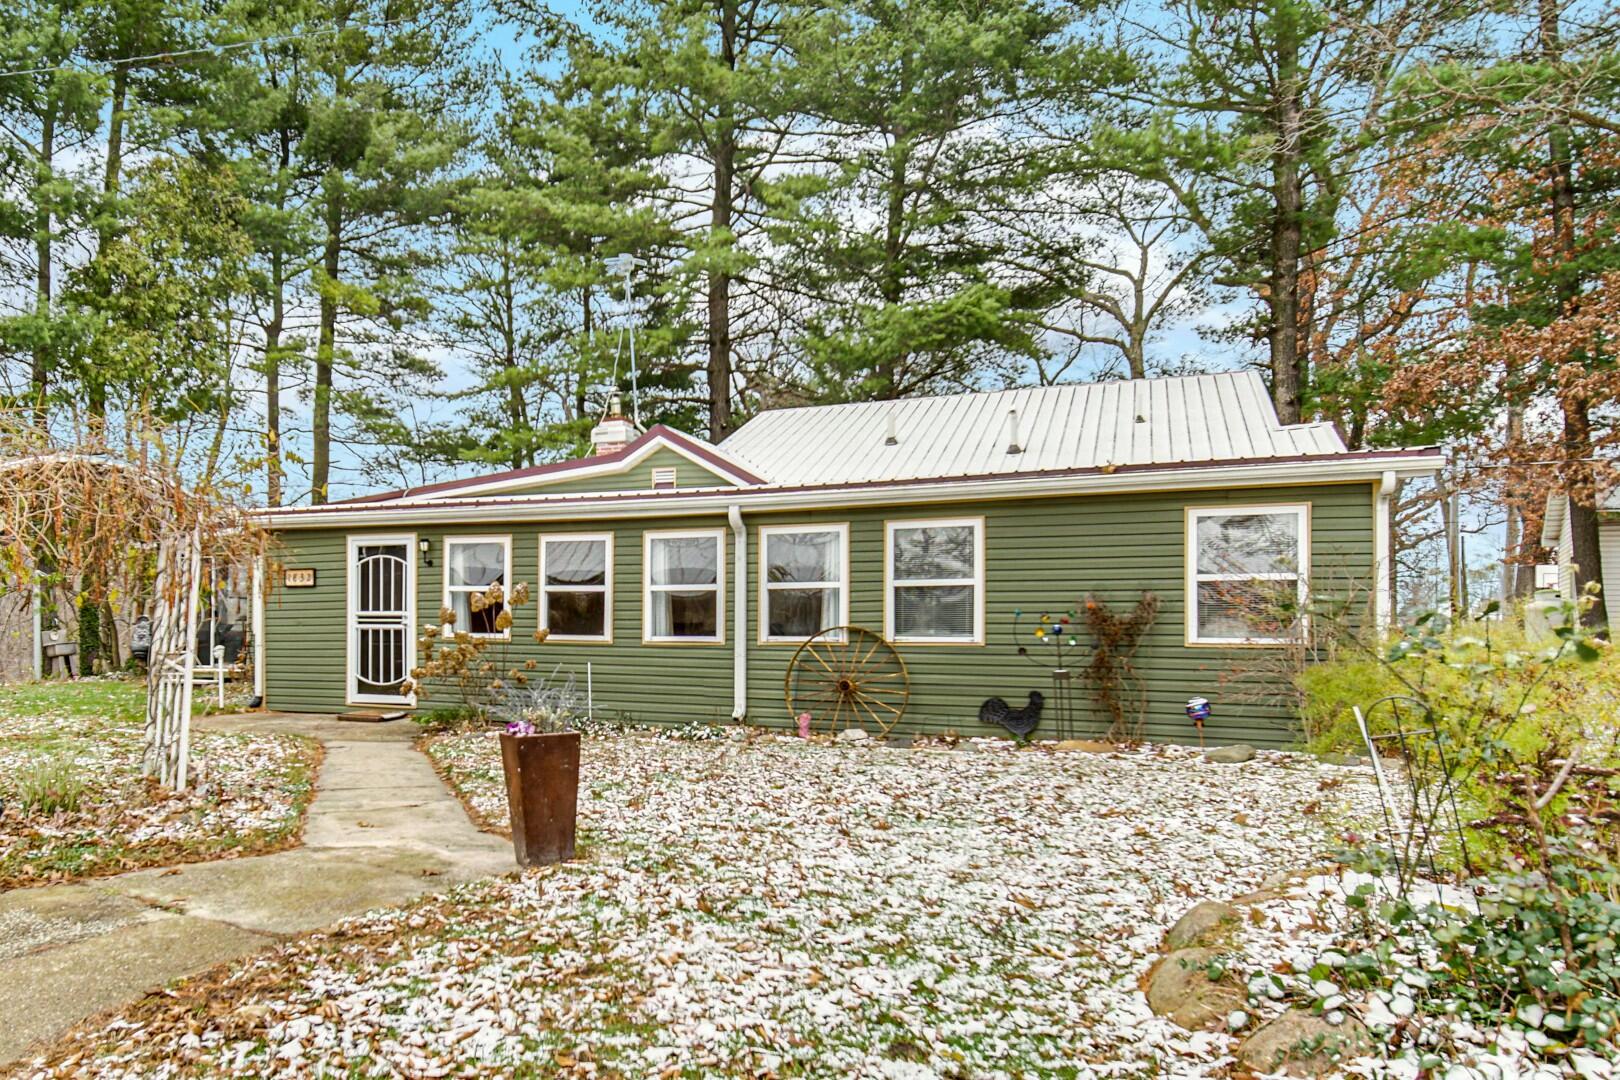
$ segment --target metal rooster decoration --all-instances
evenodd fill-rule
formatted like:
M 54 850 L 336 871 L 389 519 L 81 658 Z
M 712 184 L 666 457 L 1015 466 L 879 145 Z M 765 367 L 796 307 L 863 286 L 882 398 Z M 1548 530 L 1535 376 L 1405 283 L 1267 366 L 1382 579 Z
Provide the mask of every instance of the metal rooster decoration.
M 1040 691 L 1030 691 L 1028 705 L 1015 709 L 999 697 L 988 698 L 981 706 L 978 717 L 982 723 L 1000 725 L 1026 743 L 1030 735 L 1038 725 L 1045 699 Z

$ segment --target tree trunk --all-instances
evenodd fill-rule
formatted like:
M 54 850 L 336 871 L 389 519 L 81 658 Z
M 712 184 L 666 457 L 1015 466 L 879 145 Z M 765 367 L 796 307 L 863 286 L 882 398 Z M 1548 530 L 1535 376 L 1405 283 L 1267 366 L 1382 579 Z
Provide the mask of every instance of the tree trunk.
M 1447 588 L 1449 617 L 1453 623 L 1461 621 L 1466 615 L 1466 605 L 1463 580 L 1467 569 L 1463 564 L 1459 514 L 1460 508 L 1456 491 L 1446 485 L 1442 490 L 1440 506 L 1447 562 Z
M 502 330 L 502 368 L 506 377 L 508 393 L 508 423 L 510 430 L 527 432 L 529 428 L 523 388 L 517 378 L 515 295 L 512 274 L 511 252 L 503 249 L 501 257 L 502 274 L 501 295 L 503 325 Z M 520 469 L 533 463 L 533 449 L 530 443 L 519 444 L 514 441 L 510 464 L 513 469 Z
M 1272 156 L 1272 227 L 1269 276 L 1269 358 L 1275 407 L 1282 424 L 1301 422 L 1304 385 L 1300 339 L 1300 264 L 1302 245 L 1302 201 L 1301 167 L 1303 112 L 1299 66 L 1300 47 L 1296 31 L 1290 26 L 1278 31 L 1276 60 L 1278 75 L 1275 108 L 1276 143 Z
M 318 341 L 315 362 L 315 381 L 312 422 L 312 504 L 328 502 L 330 482 L 331 416 L 337 311 L 337 286 L 339 281 L 343 206 L 341 190 L 335 177 L 330 177 L 326 193 L 325 219 L 326 233 L 322 264 L 325 276 L 320 297 Z
M 266 400 L 266 489 L 268 507 L 281 506 L 283 497 L 283 462 L 281 441 L 280 384 L 281 339 L 285 328 L 286 255 L 278 238 L 272 241 L 270 257 L 271 277 L 270 284 L 272 309 L 270 321 L 265 328 L 264 369 Z M 275 206 L 279 217 L 285 206 L 285 179 L 291 163 L 292 143 L 288 132 L 284 126 L 278 133 L 278 167 Z
M 1558 388 L 1563 421 L 1566 492 L 1569 504 L 1566 526 L 1570 536 L 1577 594 L 1582 594 L 1589 583 L 1603 583 L 1597 509 L 1598 493 L 1592 459 L 1594 455 L 1590 415 L 1591 404 L 1585 395 L 1565 388 Z M 1566 268 L 1576 259 L 1574 170 L 1572 132 L 1566 122 L 1555 122 L 1548 131 L 1549 170 L 1551 175 L 1551 207 L 1555 249 Z M 1539 41 L 1544 60 L 1554 65 L 1562 59 L 1559 0 L 1539 0 Z M 1572 274 L 1561 275 L 1558 294 L 1560 316 L 1578 298 L 1578 285 Z M 1599 628 L 1607 626 L 1606 602 L 1600 590 L 1582 620 L 1588 627 Z
M 50 378 L 51 345 L 49 331 L 53 300 L 52 261 L 53 257 L 51 195 L 42 192 L 37 196 L 36 213 L 36 291 L 35 306 L 40 325 L 35 331 L 36 339 L 32 352 L 31 381 L 36 423 L 43 428 L 48 420 L 47 400 Z M 39 167 L 42 179 L 47 180 L 54 172 L 54 154 L 56 107 L 55 95 L 51 92 L 42 110 Z M 48 189 L 48 183 L 41 183 L 41 187 Z
M 732 350 L 729 295 L 731 276 L 727 269 L 710 269 L 707 279 L 708 354 L 707 363 L 711 441 L 718 442 L 732 431 L 730 392 L 732 373 Z M 738 149 L 732 109 L 727 105 L 722 107 L 716 122 L 710 232 L 716 238 L 724 237 L 728 253 L 733 241 L 735 167 Z M 721 60 L 734 72 L 737 63 L 738 9 L 736 0 L 719 0 Z
M 271 319 L 265 328 L 264 371 L 266 395 L 266 476 L 267 505 L 274 507 L 282 504 L 282 469 L 280 407 L 280 362 L 281 338 L 285 323 L 284 253 L 278 249 L 271 252 Z
M 903 132 L 895 132 L 885 214 L 884 261 L 878 286 L 880 295 L 886 304 L 898 306 L 904 295 L 904 282 L 901 263 L 907 191 L 912 144 Z M 908 354 L 890 354 L 880 356 L 876 373 L 880 385 L 876 389 L 876 397 L 891 401 L 901 394 L 901 373 Z
M 584 358 L 594 353 L 594 318 L 591 289 L 587 284 L 582 291 L 582 327 L 584 347 L 574 390 L 574 418 L 585 418 L 588 414 L 587 385 L 589 365 Z
M 97 258 L 104 258 L 117 235 L 115 202 L 121 186 L 123 138 L 126 120 L 129 69 L 126 61 L 119 60 L 113 69 L 101 206 L 97 218 Z M 107 408 L 107 387 L 93 364 L 87 367 L 85 375 L 86 406 L 93 424 L 98 430 L 104 427 Z M 100 289 L 109 289 L 110 283 L 98 278 Z

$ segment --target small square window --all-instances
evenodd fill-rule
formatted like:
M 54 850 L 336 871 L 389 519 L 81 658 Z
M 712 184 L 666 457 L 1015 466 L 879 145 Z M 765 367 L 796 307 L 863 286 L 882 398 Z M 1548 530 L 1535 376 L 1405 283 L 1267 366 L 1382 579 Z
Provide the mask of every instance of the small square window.
M 1189 548 L 1187 594 L 1188 641 L 1195 644 L 1284 644 L 1301 639 L 1305 626 L 1304 604 L 1308 566 L 1308 507 L 1301 505 L 1196 508 L 1188 511 L 1187 543 Z
M 983 640 L 984 531 L 982 518 L 888 522 L 888 556 L 887 637 L 897 642 L 982 644 Z
M 723 642 L 724 601 L 723 597 L 725 538 L 724 530 L 645 533 L 644 566 L 644 640 L 651 642 Z
M 611 641 L 611 601 L 613 546 L 611 534 L 558 534 L 540 538 L 540 623 L 554 641 Z
M 761 640 L 768 642 L 801 642 L 822 632 L 847 625 L 848 525 L 765 526 L 760 529 L 760 580 Z
M 509 586 L 510 537 L 448 537 L 444 543 L 444 607 L 454 613 L 454 621 L 444 627 L 445 636 L 450 636 L 459 631 L 486 637 L 508 637 L 510 621 L 500 619 L 507 606 L 503 600 L 488 602 L 485 597 L 492 587 L 500 585 L 503 591 Z

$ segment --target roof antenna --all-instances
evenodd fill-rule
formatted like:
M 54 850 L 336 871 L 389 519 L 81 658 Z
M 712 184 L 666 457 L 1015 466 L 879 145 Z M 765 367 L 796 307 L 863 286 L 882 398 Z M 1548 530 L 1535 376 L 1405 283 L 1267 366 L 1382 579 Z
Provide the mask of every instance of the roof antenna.
M 1006 453 L 1011 454 L 1020 454 L 1024 451 L 1019 442 L 1018 413 L 1015 408 L 1008 411 L 1008 432 L 1009 442 Z
M 605 260 L 604 266 L 610 274 L 623 276 L 625 302 L 629 315 L 628 319 L 631 381 L 632 417 L 635 427 L 640 428 L 638 373 L 636 357 L 635 328 L 635 311 L 633 303 L 632 282 L 633 272 L 638 268 L 646 265 L 645 261 L 629 253 L 621 253 Z
M 886 429 L 885 446 L 893 446 L 898 444 L 896 419 L 891 407 L 886 416 Z

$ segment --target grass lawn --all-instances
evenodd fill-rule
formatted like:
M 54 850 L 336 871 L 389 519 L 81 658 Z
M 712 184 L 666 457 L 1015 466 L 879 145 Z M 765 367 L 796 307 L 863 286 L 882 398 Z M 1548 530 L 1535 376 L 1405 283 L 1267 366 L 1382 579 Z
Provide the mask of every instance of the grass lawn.
M 180 797 L 162 790 L 142 775 L 145 684 L 131 680 L 90 679 L 71 682 L 0 685 L 0 890 L 114 873 L 130 869 L 274 850 L 296 839 L 311 792 L 320 747 L 312 740 L 290 736 L 193 732 L 193 768 L 201 767 L 201 787 Z M 36 794 L 43 788 L 57 789 L 51 805 L 39 806 Z
M 1311 866 L 1332 842 L 1333 826 L 1375 814 L 1370 775 L 1268 752 L 1247 765 L 1210 765 L 1190 750 L 1155 748 L 1105 755 L 1012 750 L 1005 744 L 917 750 L 813 744 L 775 737 L 701 743 L 623 735 L 587 737 L 583 748 L 579 861 L 473 885 L 401 909 L 371 913 L 147 1000 L 59 1044 L 30 1075 L 342 1075 L 1067 1077 L 1224 1074 L 1235 1041 L 1225 1033 L 1188 1033 L 1150 1014 L 1138 986 L 1168 926 L 1196 901 L 1247 892 L 1273 872 Z M 428 751 L 493 825 L 501 824 L 497 741 L 478 733 L 431 739 Z

